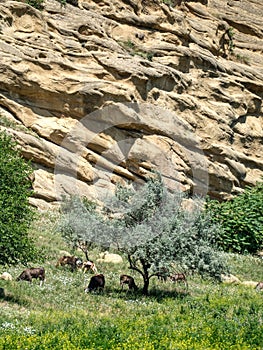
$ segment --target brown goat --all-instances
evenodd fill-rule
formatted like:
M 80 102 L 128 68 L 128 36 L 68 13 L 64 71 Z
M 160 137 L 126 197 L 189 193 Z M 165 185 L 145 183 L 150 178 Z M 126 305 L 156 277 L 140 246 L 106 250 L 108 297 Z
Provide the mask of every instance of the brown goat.
M 103 274 L 98 274 L 93 276 L 92 276 L 89 283 L 88 287 L 83 290 L 87 293 L 90 292 L 97 290 L 103 290 L 105 285 L 105 278 Z
M 184 273 L 175 273 L 169 276 L 170 280 L 171 281 L 176 283 L 181 282 L 183 282 L 188 289 L 188 285 L 186 277 Z
M 84 273 L 86 273 L 88 271 L 92 271 L 93 273 L 97 273 L 97 269 L 94 262 L 92 261 L 87 261 L 82 263 L 82 267 L 81 267 Z
M 123 287 L 125 283 L 126 284 L 128 285 L 128 289 L 131 290 L 137 291 L 138 289 L 137 285 L 135 283 L 134 278 L 128 275 L 122 274 L 120 277 L 120 284 L 123 291 Z
M 40 286 L 44 283 L 45 277 L 45 269 L 42 267 L 38 267 L 40 268 L 29 268 L 24 270 L 16 280 L 19 281 L 21 280 L 28 281 L 31 283 L 33 278 L 39 278 L 40 282 Z
M 76 270 L 79 266 L 82 266 L 82 260 L 79 258 L 75 256 L 67 256 L 65 255 L 61 257 L 56 264 L 56 267 L 68 265 L 70 266 L 72 271 Z

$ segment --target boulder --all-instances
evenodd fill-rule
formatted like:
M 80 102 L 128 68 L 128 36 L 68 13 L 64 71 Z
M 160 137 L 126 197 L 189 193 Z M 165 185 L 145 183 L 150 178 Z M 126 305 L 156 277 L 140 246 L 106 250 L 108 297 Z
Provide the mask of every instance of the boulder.
M 102 263 L 109 263 L 118 264 L 123 262 L 123 261 L 122 257 L 118 254 L 110 253 L 106 251 L 107 252 L 104 252 L 99 255 L 100 257 L 101 258 L 97 259 L 97 262 Z
M 252 281 L 242 281 L 241 284 L 242 285 L 253 288 L 257 288 L 256 287 L 258 284 L 258 282 Z
M 3 272 L 0 276 L 0 279 L 8 281 L 12 281 L 13 279 L 11 274 L 7 272 Z
M 240 284 L 241 282 L 239 278 L 231 274 L 227 275 L 223 274 L 221 274 L 221 281 L 226 284 Z

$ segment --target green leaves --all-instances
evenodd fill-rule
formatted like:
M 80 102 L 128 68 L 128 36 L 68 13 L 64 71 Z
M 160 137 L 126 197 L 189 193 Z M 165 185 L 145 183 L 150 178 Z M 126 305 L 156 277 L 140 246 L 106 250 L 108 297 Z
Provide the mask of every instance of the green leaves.
M 0 264 L 12 264 L 20 261 L 25 262 L 33 256 L 34 249 L 32 243 L 28 237 L 28 232 L 33 216 L 33 209 L 29 206 L 28 197 L 32 194 L 30 176 L 32 172 L 31 168 L 20 155 L 17 145 L 13 142 L 11 138 L 4 133 L 0 133 L 0 206 L 1 210 L 0 215 Z
M 262 248 L 263 242 L 263 183 L 259 183 L 254 187 L 247 187 L 244 192 L 244 193 L 236 197 L 229 201 L 220 203 L 217 201 L 208 201 L 206 204 L 206 210 L 211 214 L 213 222 L 218 223 L 223 227 L 219 239 L 219 244 L 224 250 L 229 251 L 243 253 L 254 253 Z

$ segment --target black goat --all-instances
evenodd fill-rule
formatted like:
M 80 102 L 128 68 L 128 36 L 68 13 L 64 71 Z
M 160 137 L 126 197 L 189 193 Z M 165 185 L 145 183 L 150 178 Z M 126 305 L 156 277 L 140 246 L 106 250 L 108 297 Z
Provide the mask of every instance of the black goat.
M 83 290 L 87 293 L 96 290 L 103 290 L 105 285 L 105 278 L 103 274 L 99 274 L 92 276 L 89 283 L 88 287 Z

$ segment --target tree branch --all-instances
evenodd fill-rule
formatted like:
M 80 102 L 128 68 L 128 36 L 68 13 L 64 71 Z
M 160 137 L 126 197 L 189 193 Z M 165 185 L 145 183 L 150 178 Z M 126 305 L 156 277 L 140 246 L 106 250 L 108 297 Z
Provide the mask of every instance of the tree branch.
M 128 260 L 130 265 L 129 268 L 133 270 L 138 272 L 139 273 L 143 276 L 144 276 L 143 272 L 134 264 L 132 260 L 131 255 L 128 255 Z

